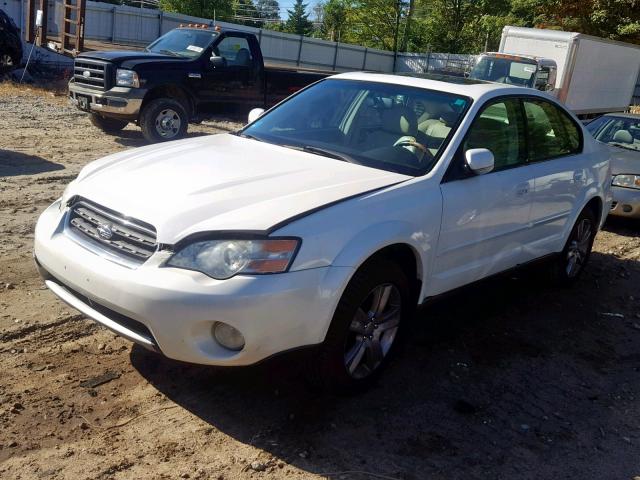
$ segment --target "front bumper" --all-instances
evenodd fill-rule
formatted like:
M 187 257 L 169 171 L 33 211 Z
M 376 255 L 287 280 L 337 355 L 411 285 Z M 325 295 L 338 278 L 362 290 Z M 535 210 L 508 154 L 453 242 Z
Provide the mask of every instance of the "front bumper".
M 223 281 L 215 280 L 197 272 L 159 266 L 167 255 L 159 251 L 144 264 L 134 269 L 117 264 L 81 246 L 64 233 L 64 215 L 56 202 L 42 214 L 36 226 L 34 254 L 49 288 L 67 303 L 120 335 L 176 360 L 213 365 L 250 365 L 278 353 L 300 347 L 321 343 L 324 339 L 340 296 L 354 270 L 347 267 L 327 267 L 264 276 L 238 276 Z M 216 342 L 211 335 L 211 327 L 217 321 L 224 322 L 238 329 L 245 336 L 245 347 L 240 351 L 228 350 Z
M 640 218 L 640 190 L 622 187 L 612 186 L 613 200 L 609 214 L 611 215 L 634 218 Z
M 106 91 L 97 90 L 81 86 L 71 80 L 69 83 L 69 99 L 71 103 L 81 110 L 118 117 L 118 118 L 137 119 L 144 97 L 147 93 L 147 89 L 122 87 L 114 87 Z

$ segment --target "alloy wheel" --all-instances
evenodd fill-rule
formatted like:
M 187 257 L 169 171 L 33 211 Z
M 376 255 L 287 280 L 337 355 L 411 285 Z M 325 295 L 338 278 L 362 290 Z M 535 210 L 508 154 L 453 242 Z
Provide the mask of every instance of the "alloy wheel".
M 577 225 L 568 245 L 565 270 L 567 277 L 574 278 L 578 275 L 587 259 L 592 235 L 592 224 L 589 218 L 583 218 Z
M 350 324 L 344 354 L 344 364 L 349 375 L 356 379 L 361 379 L 369 376 L 379 367 L 389 352 L 397 335 L 402 313 L 402 298 L 398 289 L 395 285 L 387 283 L 378 286 L 373 289 L 358 308 Z

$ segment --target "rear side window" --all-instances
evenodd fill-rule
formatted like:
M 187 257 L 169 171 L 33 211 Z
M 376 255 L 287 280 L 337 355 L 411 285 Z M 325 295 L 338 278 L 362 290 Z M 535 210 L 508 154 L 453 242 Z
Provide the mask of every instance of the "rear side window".
M 525 99 L 523 103 L 527 121 L 529 156 L 529 161 L 540 161 L 562 156 L 581 152 L 581 133 L 578 126 L 564 112 L 554 105 L 543 100 Z
M 494 154 L 494 171 L 515 167 L 525 163 L 525 156 L 524 124 L 521 113 L 519 99 L 505 99 L 488 105 L 474 121 L 463 144 L 463 151 L 478 148 L 486 148 Z

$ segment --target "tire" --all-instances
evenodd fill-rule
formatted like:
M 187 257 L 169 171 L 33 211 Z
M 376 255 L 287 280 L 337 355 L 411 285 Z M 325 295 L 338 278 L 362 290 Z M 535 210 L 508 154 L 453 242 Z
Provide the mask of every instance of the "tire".
M 377 259 L 367 263 L 356 272 L 350 281 L 339 302 L 327 334 L 314 363 L 310 366 L 308 378 L 312 387 L 341 394 L 355 393 L 364 390 L 376 381 L 383 369 L 397 349 L 401 340 L 402 331 L 415 309 L 415 299 L 407 277 L 398 265 L 386 259 Z M 386 297 L 387 302 L 377 312 L 391 319 L 384 322 L 376 322 L 373 305 L 377 298 Z M 399 310 L 394 315 L 394 309 Z M 388 328 L 382 328 L 386 323 Z
M 581 276 L 590 257 L 593 244 L 597 230 L 596 217 L 590 208 L 585 208 L 578 217 L 571 231 L 568 239 L 562 252 L 553 262 L 551 271 L 555 283 L 564 286 L 569 286 L 576 282 Z
M 140 116 L 139 122 L 145 139 L 151 143 L 153 143 L 176 140 L 185 136 L 187 131 L 189 117 L 186 110 L 182 104 L 176 100 L 165 98 L 160 98 L 151 101 L 144 106 Z
M 97 114 L 90 114 L 90 120 L 93 125 L 98 128 L 104 132 L 109 134 L 113 134 L 121 131 L 128 125 L 129 121 L 112 118 L 104 117 Z
M 19 65 L 19 60 L 7 53 L 2 53 L 4 54 L 0 54 L 0 72 L 8 72 L 18 67 Z

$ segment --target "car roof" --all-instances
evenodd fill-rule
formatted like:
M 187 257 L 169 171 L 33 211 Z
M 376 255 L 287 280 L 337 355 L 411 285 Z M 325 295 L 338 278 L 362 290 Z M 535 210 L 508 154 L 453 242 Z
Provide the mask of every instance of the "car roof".
M 389 74 L 370 72 L 351 72 L 334 75 L 330 78 L 335 79 L 369 81 L 402 85 L 457 94 L 463 96 L 470 97 L 475 100 L 487 96 L 493 96 L 503 94 L 535 95 L 545 97 L 537 90 L 468 78 L 444 75 L 407 73 Z
M 615 117 L 628 118 L 636 120 L 640 120 L 640 114 L 628 113 L 609 113 L 604 115 L 604 116 L 609 117 Z

